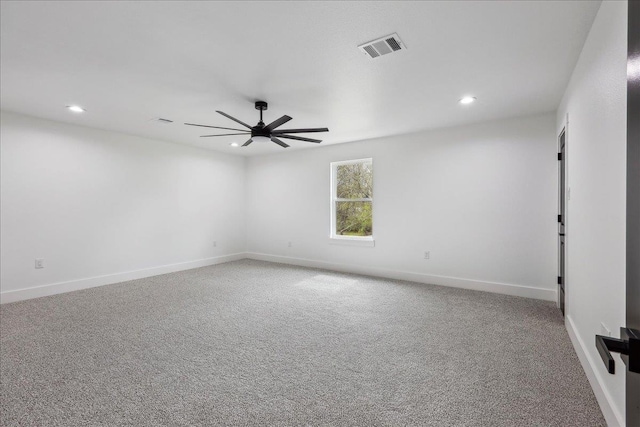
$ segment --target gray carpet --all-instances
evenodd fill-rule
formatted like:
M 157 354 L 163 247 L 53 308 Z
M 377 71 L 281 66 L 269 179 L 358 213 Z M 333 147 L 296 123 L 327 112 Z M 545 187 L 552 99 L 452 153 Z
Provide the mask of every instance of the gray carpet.
M 605 423 L 554 303 L 487 293 L 379 279 L 255 261 L 245 260 L 6 305 L 0 307 L 0 339 L 1 425 L 65 426 L 324 425 L 355 426 L 393 425 L 476 426 L 600 426 Z

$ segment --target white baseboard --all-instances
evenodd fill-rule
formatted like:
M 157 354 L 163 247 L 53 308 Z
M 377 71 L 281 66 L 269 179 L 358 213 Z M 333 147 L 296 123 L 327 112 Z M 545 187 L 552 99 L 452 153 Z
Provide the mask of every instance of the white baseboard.
M 248 252 L 250 253 L 240 253 L 132 271 L 50 284 L 18 290 L 0 292 L 0 303 L 7 303 L 111 284 L 179 271 L 248 258 L 272 262 L 326 269 L 335 271 L 423 283 L 482 291 L 553 301 L 557 300 L 557 294 L 556 290 L 501 283 L 434 275 L 429 275 L 421 273 L 398 271 L 346 264 L 333 263 L 306 259 Z
M 624 415 L 619 411 L 607 389 L 603 386 L 602 369 L 597 369 L 603 364 L 599 361 L 594 361 L 587 349 L 583 340 L 579 334 L 571 317 L 568 314 L 565 318 L 565 325 L 573 345 L 602 411 L 608 426 L 613 427 L 620 427 L 624 426 Z
M 431 275 L 413 272 L 398 271 L 347 264 L 343 264 L 267 254 L 248 252 L 246 257 L 251 259 L 325 269 L 342 272 L 372 276 L 430 284 L 490 292 L 551 301 L 556 301 L 558 292 L 554 289 L 545 289 L 526 286 L 443 276 Z
M 202 259 L 132 271 L 88 278 L 74 280 L 9 291 L 0 292 L 0 303 L 2 304 L 63 293 L 100 286 L 112 284 L 174 272 L 217 264 L 238 260 L 245 258 L 245 252 L 221 256 Z

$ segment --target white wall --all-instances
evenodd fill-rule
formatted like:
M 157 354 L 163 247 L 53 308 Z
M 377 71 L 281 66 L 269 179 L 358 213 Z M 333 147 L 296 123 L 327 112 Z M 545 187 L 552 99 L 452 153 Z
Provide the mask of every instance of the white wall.
M 555 300 L 557 268 L 556 232 L 557 176 L 555 117 L 550 115 L 506 120 L 403 136 L 397 136 L 249 159 L 247 165 L 247 245 L 251 257 L 398 277 L 425 282 L 473 288 Z M 374 248 L 329 245 L 330 203 L 330 162 L 372 157 L 374 168 Z M 424 251 L 431 251 L 431 260 L 423 260 Z
M 1 288 L 3 302 L 140 277 L 213 263 L 221 256 L 244 252 L 244 159 L 200 149 L 3 112 L 1 116 Z M 45 269 L 34 269 L 34 258 L 45 258 Z
M 618 372 L 615 376 L 607 373 L 594 345 L 594 334 L 602 334 L 600 322 L 604 323 L 615 335 L 619 337 L 619 327 L 625 325 L 625 224 L 626 182 L 626 69 L 627 47 L 627 2 L 603 2 L 585 44 L 557 114 L 557 134 L 565 124 L 567 112 L 569 116 L 567 136 L 568 184 L 570 188 L 567 217 L 567 326 L 608 421 L 612 425 L 622 425 L 624 417 L 624 366 L 616 355 Z

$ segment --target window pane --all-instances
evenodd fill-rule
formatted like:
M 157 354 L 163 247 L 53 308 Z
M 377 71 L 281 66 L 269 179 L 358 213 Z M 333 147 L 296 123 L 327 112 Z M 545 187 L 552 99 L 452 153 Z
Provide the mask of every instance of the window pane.
M 337 198 L 372 198 L 372 163 L 356 163 L 352 164 L 338 165 L 336 173 L 337 186 L 336 193 Z
M 336 202 L 336 235 L 355 236 L 372 236 L 372 203 L 367 201 L 355 202 Z

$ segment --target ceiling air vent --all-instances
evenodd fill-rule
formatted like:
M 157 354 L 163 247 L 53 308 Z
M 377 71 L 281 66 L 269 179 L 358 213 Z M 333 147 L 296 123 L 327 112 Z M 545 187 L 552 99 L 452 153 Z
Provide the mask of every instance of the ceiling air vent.
M 365 43 L 357 47 L 364 53 L 364 54 L 371 58 L 375 58 L 381 56 L 401 50 L 406 49 L 406 47 L 395 32 L 393 34 Z

